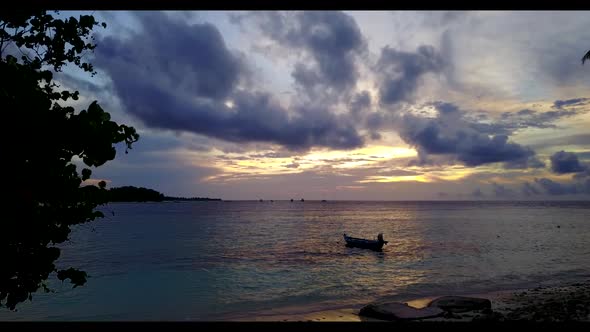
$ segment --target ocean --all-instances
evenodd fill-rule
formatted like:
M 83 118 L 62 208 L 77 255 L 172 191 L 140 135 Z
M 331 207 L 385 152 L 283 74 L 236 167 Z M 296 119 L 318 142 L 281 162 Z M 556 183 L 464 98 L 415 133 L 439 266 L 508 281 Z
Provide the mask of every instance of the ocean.
M 0 308 L 0 321 L 23 320 L 63 321 L 78 320 L 153 320 L 176 321 L 249 320 L 252 316 L 358 306 L 377 300 L 393 300 L 452 294 L 464 294 L 532 287 L 587 279 L 590 275 L 590 202 L 458 202 L 274 201 L 194 201 L 189 202 L 133 203 L 114 203 L 101 208 L 107 218 L 74 227 L 70 241 L 62 245 L 62 254 L 57 264 L 58 268 L 79 267 L 90 275 L 86 285 L 72 289 L 70 284 L 51 279 L 50 285 L 56 292 L 47 294 L 41 291 L 33 295 L 33 301 L 20 304 L 16 313 Z M 382 252 L 344 247 L 343 232 L 356 237 L 375 238 L 380 232 L 388 242 Z

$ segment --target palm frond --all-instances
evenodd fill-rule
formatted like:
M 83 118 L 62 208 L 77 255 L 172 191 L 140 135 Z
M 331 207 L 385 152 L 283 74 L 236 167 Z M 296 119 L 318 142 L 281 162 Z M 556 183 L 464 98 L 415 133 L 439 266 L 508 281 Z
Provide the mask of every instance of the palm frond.
M 583 56 L 582 60 L 582 64 L 584 64 L 586 60 L 589 60 L 590 62 L 590 50 Z

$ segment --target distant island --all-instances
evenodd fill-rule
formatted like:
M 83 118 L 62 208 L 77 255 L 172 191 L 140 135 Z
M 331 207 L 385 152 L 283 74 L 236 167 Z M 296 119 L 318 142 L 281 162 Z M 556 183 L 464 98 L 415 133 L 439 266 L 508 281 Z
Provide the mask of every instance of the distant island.
M 174 201 L 221 201 L 221 198 L 195 197 L 173 197 L 167 196 L 155 190 L 141 187 L 127 186 L 120 187 L 115 187 L 108 190 L 108 202 L 151 202 Z

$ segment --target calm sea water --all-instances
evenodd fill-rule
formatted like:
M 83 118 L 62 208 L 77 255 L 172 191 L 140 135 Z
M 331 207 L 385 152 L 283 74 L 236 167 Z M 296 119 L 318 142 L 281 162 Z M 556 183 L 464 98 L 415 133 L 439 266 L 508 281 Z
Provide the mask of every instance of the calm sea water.
M 590 202 L 275 202 L 181 202 L 112 204 L 102 209 L 108 218 L 75 228 L 71 241 L 63 246 L 59 267 L 79 266 L 90 274 L 87 285 L 75 289 L 54 279 L 51 284 L 57 293 L 50 294 L 38 293 L 17 312 L 0 311 L 0 320 L 202 320 L 247 319 L 253 315 L 292 312 L 302 308 L 319 309 L 356 306 L 380 299 L 404 299 L 422 296 L 481 292 L 552 284 L 589 278 L 590 274 Z M 373 238 L 381 231 L 389 242 L 382 253 L 345 247 L 342 238 L 344 232 L 353 236 Z

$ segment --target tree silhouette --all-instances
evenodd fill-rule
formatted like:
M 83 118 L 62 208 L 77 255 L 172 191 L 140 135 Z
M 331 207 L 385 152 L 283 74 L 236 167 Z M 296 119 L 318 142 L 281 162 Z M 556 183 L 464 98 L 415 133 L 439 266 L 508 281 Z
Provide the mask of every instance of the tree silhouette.
M 78 91 L 66 91 L 53 81 L 53 74 L 61 71 L 63 66 L 70 64 L 93 76 L 95 72 L 91 64 L 84 61 L 84 55 L 95 48 L 91 31 L 100 24 L 90 15 L 83 15 L 78 18 L 59 19 L 44 11 L 23 12 L 4 9 L 0 14 L 0 103 L 2 110 L 4 132 L 10 127 L 12 134 L 3 133 L 2 150 L 5 176 L 10 181 L 4 181 L 4 188 L 9 194 L 6 211 L 12 212 L 0 222 L 0 305 L 15 310 L 17 304 L 32 298 L 32 294 L 41 288 L 48 292 L 47 280 L 54 272 L 61 281 L 68 279 L 76 287 L 85 284 L 87 274 L 73 267 L 58 269 L 55 264 L 60 255 L 60 250 L 56 245 L 68 240 L 71 226 L 103 217 L 95 208 L 107 201 L 104 180 L 97 185 L 82 186 L 83 181 L 89 179 L 92 172 L 87 167 L 78 172 L 72 158 L 79 158 L 88 167 L 97 167 L 116 157 L 115 143 L 124 142 L 128 150 L 139 137 L 134 128 L 115 123 L 96 101 L 90 103 L 87 109 L 78 112 L 71 106 L 66 106 L 68 101 L 79 99 Z
M 582 60 L 582 64 L 584 64 L 586 60 L 590 60 L 590 50 L 583 56 Z
M 165 200 L 165 196 L 157 191 L 151 189 L 140 187 L 126 186 L 121 187 L 111 188 L 108 192 L 108 200 L 112 202 L 134 202 L 163 201 Z

